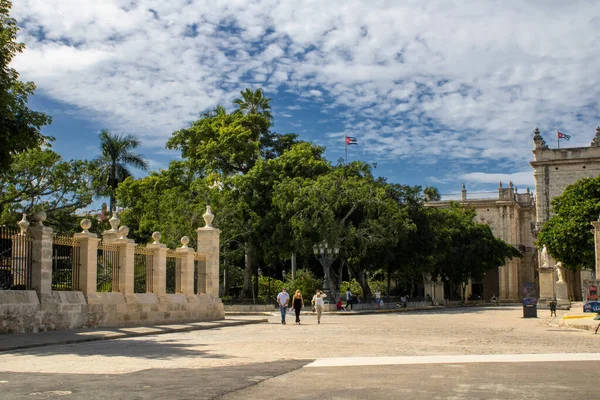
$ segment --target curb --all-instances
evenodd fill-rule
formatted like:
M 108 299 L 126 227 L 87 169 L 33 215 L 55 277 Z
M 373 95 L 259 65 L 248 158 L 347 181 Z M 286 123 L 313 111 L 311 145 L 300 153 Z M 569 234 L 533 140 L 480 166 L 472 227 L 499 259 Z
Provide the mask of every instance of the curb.
M 207 323 L 211 323 L 211 325 L 175 325 L 171 326 L 167 325 L 160 325 L 150 326 L 148 331 L 140 332 L 119 332 L 114 335 L 107 336 L 83 337 L 71 339 L 67 339 L 51 342 L 42 342 L 11 346 L 4 348 L 0 348 L 0 353 L 26 349 L 52 346 L 70 344 L 109 340 L 156 335 L 165 334 L 205 330 L 234 326 L 239 326 L 263 323 L 268 323 L 268 319 L 256 319 L 254 320 L 241 320 L 229 322 L 213 321 L 204 321 Z M 123 329 L 123 327 L 108 327 L 105 329 Z M 45 332 L 35 333 L 42 335 Z

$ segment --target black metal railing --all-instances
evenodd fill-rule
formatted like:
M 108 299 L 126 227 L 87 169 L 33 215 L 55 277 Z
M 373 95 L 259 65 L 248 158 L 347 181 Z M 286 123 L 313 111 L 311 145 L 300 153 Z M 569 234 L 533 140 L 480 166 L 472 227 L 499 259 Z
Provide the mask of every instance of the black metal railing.
M 180 281 L 181 283 L 181 254 L 174 251 L 167 251 L 166 266 L 166 293 L 172 294 L 181 292 Z
M 31 289 L 32 285 L 31 275 L 32 267 L 32 237 L 26 234 L 22 235 L 19 230 L 6 227 L 0 227 L 0 290 L 24 290 Z
M 134 293 L 148 293 L 153 292 L 153 272 L 154 268 L 153 261 L 153 250 L 138 246 L 135 248 L 134 259 Z
M 119 290 L 119 250 L 117 245 L 112 243 L 107 243 L 101 242 L 98 247 L 97 258 L 97 292 L 115 292 Z
M 54 238 L 52 248 L 52 290 L 63 290 L 67 291 L 79 289 L 80 250 L 79 242 L 75 239 L 71 237 L 62 237 L 58 236 Z

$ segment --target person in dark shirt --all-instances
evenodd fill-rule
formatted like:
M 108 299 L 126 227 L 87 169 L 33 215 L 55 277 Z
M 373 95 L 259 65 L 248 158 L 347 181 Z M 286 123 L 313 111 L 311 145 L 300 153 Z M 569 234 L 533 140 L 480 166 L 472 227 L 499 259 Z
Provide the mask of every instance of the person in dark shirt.
M 296 290 L 295 294 L 294 294 L 292 306 L 294 309 L 296 317 L 296 324 L 300 325 L 300 313 L 302 309 L 304 306 L 303 298 L 300 290 Z

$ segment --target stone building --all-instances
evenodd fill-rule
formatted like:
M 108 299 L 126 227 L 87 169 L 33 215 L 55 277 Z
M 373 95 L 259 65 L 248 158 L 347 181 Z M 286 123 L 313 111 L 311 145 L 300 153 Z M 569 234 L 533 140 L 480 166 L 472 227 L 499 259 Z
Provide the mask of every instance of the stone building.
M 600 175 L 600 128 L 599 126 L 589 147 L 565 148 L 550 149 L 536 127 L 533 138 L 534 144 L 534 159 L 530 164 L 534 169 L 536 201 L 536 216 L 535 231 L 539 232 L 552 214 L 550 204 L 552 199 L 562 194 L 566 187 L 585 177 L 594 177 Z M 555 262 L 550 256 L 546 263 L 540 257 L 539 264 L 540 290 L 540 303 L 554 297 L 559 298 L 566 295 L 567 299 L 581 300 L 581 285 L 582 279 L 590 279 L 592 270 L 583 270 L 577 273 L 570 271 L 561 271 L 566 285 L 566 294 L 560 293 L 559 276 Z
M 537 252 L 533 244 L 532 226 L 535 219 L 535 202 L 528 187 L 524 193 L 517 193 L 517 188 L 510 182 L 505 188 L 500 181 L 497 198 L 467 199 L 467 191 L 463 183 L 462 190 L 462 199 L 458 202 L 467 207 L 475 209 L 477 222 L 488 224 L 495 236 L 516 247 L 522 252 L 524 258 L 517 258 L 510 260 L 493 273 L 487 273 L 482 282 L 472 282 L 471 289 L 467 291 L 472 293 L 475 299 L 479 296 L 483 299 L 488 300 L 496 295 L 500 301 L 509 302 L 519 302 L 521 297 L 521 288 L 523 283 L 536 281 Z M 430 207 L 448 207 L 452 201 L 438 201 L 425 203 Z

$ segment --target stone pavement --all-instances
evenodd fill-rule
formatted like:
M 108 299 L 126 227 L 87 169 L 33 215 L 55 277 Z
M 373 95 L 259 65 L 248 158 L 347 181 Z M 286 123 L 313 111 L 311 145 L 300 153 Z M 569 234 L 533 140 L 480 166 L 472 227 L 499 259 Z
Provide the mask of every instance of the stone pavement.
M 269 321 L 265 318 L 259 319 L 246 319 L 226 318 L 228 319 L 217 321 L 197 322 L 168 325 L 160 325 L 133 327 L 110 327 L 54 331 L 31 333 L 0 335 L 0 352 L 39 347 L 63 344 L 79 343 L 113 339 L 118 339 L 153 335 L 202 330 L 261 323 L 266 323 Z
M 600 315 L 597 313 L 583 313 L 583 302 L 575 302 L 571 304 L 571 309 L 564 314 L 558 322 L 558 326 L 578 329 L 595 331 L 600 325 L 600 320 L 593 319 Z M 542 312 L 550 312 L 547 310 L 542 310 Z

